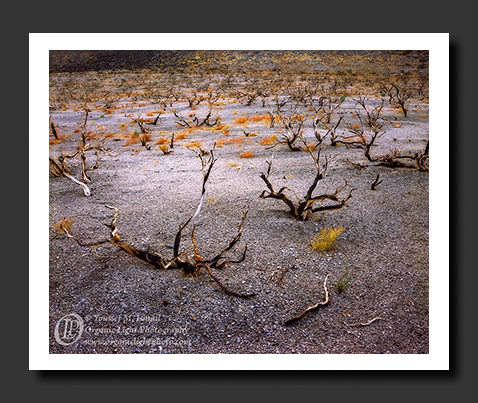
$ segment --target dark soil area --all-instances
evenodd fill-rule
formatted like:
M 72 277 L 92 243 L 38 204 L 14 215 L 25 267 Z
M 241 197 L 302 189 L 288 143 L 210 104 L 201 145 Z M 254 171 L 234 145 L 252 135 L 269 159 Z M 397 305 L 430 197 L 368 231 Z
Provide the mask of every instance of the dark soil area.
M 307 67 L 316 70 L 326 70 L 349 69 L 361 71 L 370 68 L 371 64 L 382 72 L 389 70 L 392 64 L 394 71 L 423 70 L 428 69 L 428 52 L 422 51 L 219 51 L 175 50 L 168 51 L 162 50 L 98 50 L 92 51 L 82 50 L 74 51 L 50 50 L 50 73 L 113 70 L 153 69 L 158 71 L 183 70 L 197 67 L 198 58 L 206 59 L 208 68 L 223 70 L 228 68 L 237 69 L 280 69 L 284 61 L 289 61 L 290 67 L 301 68 L 301 56 L 314 57 L 316 62 L 312 64 L 308 62 Z

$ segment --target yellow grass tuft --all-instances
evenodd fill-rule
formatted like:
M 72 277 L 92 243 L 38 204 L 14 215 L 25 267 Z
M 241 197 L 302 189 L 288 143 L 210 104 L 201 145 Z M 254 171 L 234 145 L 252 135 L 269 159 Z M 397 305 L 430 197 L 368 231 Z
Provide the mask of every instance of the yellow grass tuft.
M 331 227 L 327 227 L 321 230 L 320 234 L 315 236 L 312 241 L 312 248 L 317 251 L 323 251 L 333 249 L 335 248 L 335 242 L 337 238 L 343 231 L 344 227 L 341 226 L 336 228 Z
M 160 151 L 162 151 L 165 155 L 166 153 L 166 155 L 171 153 L 172 151 L 170 149 L 169 144 L 164 144 L 160 147 Z

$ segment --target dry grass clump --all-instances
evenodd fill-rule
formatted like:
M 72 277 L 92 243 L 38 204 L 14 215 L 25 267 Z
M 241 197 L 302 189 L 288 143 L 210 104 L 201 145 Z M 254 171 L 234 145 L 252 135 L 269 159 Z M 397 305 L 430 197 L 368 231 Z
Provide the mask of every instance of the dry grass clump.
M 159 148 L 163 153 L 164 154 L 166 155 L 171 153 L 172 151 L 169 144 L 164 144 Z
M 170 142 L 170 140 L 163 137 L 159 138 L 154 144 L 154 145 L 158 145 L 165 144 Z
M 175 140 L 179 140 L 184 139 L 188 137 L 188 133 L 187 131 L 183 131 L 175 135 Z
M 141 144 L 144 146 L 146 146 L 148 142 L 150 142 L 152 139 L 152 135 L 147 133 L 143 133 L 140 138 Z
M 234 167 L 238 169 L 241 169 L 241 167 L 239 163 L 234 161 L 226 161 L 225 166 L 230 167 Z
M 266 146 L 268 145 L 272 145 L 276 144 L 277 140 L 277 136 L 275 135 L 271 135 L 273 136 L 266 136 L 259 141 L 259 144 L 262 145 Z
M 54 230 L 61 233 L 69 232 L 73 223 L 74 223 L 74 218 L 64 218 L 54 225 Z
M 65 136 L 59 136 L 58 139 L 53 139 L 49 140 L 49 145 L 59 144 L 66 139 Z
M 254 155 L 253 151 L 249 150 L 247 151 L 242 152 L 244 153 L 239 154 L 239 157 L 244 158 L 250 158 L 254 157 Z
M 125 142 L 124 147 L 125 147 L 135 144 L 139 143 L 139 138 L 131 138 L 129 139 Z
M 263 114 L 265 115 L 259 115 L 251 117 L 250 120 L 253 122 L 259 122 L 270 123 L 271 119 L 271 116 L 267 114 Z
M 249 115 L 245 116 L 238 117 L 235 119 L 235 123 L 238 124 L 245 124 L 249 119 Z
M 140 142 L 140 133 L 135 130 L 129 134 L 128 139 L 125 143 L 124 145 L 125 147 L 131 145 L 136 144 Z
M 327 227 L 321 230 L 320 234 L 315 236 L 312 241 L 312 248 L 317 251 L 324 251 L 336 248 L 335 247 L 335 242 L 338 237 L 343 231 L 344 227 L 341 226 L 336 228 L 331 227 Z
M 243 141 L 245 140 L 241 137 L 237 137 L 239 138 L 222 138 L 217 140 L 216 143 L 216 147 L 221 147 L 225 145 L 238 144 L 245 142 Z
M 193 139 L 190 143 L 186 143 L 182 145 L 182 147 L 187 148 L 201 148 L 202 146 L 202 141 L 194 140 Z
M 232 134 L 231 133 L 229 130 L 229 128 L 232 126 L 229 124 L 222 124 L 217 126 L 212 129 L 214 131 L 221 131 L 224 135 L 228 136 Z

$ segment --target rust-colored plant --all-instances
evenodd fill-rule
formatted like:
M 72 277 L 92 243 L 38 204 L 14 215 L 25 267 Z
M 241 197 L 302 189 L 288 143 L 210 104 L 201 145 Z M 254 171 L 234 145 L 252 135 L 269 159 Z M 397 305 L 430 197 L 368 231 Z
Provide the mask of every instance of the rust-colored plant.
M 240 154 L 239 153 L 239 157 L 244 158 L 250 158 L 254 157 L 254 155 L 253 151 L 249 150 L 247 151 L 245 151 Z

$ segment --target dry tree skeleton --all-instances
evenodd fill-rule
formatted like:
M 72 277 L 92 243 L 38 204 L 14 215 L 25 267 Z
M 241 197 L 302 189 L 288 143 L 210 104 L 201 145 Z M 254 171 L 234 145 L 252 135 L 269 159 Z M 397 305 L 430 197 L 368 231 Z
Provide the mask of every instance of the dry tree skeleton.
M 265 183 L 268 189 L 263 191 L 259 198 L 272 198 L 282 200 L 289 208 L 290 214 L 299 220 L 306 221 L 310 213 L 328 210 L 333 210 L 342 208 L 351 197 L 353 189 L 351 189 L 348 195 L 344 198 L 340 199 L 338 195 L 346 188 L 347 182 L 340 188 L 337 188 L 334 193 L 323 194 L 314 196 L 313 194 L 320 180 L 324 178 L 328 163 L 327 158 L 325 164 L 322 168 L 319 162 L 321 150 L 319 146 L 316 157 L 308 147 L 308 150 L 314 160 L 316 168 L 316 174 L 312 184 L 309 188 L 304 198 L 300 199 L 296 194 L 299 203 L 295 204 L 284 192 L 289 188 L 283 187 L 278 191 L 274 190 L 273 184 L 269 181 L 269 177 L 272 167 L 272 161 L 266 161 L 268 168 L 266 174 L 262 173 L 260 176 Z M 313 208 L 314 203 L 327 201 L 328 200 L 336 203 L 332 204 L 323 205 Z
M 201 255 L 197 246 L 195 239 L 195 231 L 196 227 L 194 224 L 191 234 L 191 239 L 194 251 L 192 255 L 180 251 L 184 229 L 189 226 L 200 213 L 202 207 L 206 196 L 206 187 L 212 168 L 217 160 L 212 150 L 208 155 L 208 167 L 204 171 L 201 199 L 195 213 L 183 224 L 179 226 L 179 229 L 175 237 L 173 249 L 173 255 L 171 259 L 167 259 L 161 254 L 151 251 L 149 247 L 145 250 L 137 248 L 123 241 L 119 235 L 116 223 L 119 213 L 118 209 L 113 206 L 106 205 L 106 207 L 115 211 L 111 224 L 105 224 L 110 230 L 110 238 L 90 243 L 84 243 L 80 241 L 71 234 L 69 227 L 60 225 L 60 229 L 65 233 L 68 238 L 73 238 L 81 247 L 91 247 L 106 244 L 112 244 L 128 254 L 145 262 L 153 266 L 157 269 L 177 269 L 181 270 L 183 275 L 194 276 L 198 275 L 202 269 L 205 269 L 213 281 L 227 294 L 243 298 L 248 298 L 256 295 L 236 292 L 231 290 L 220 281 L 213 272 L 213 270 L 220 270 L 230 263 L 239 263 L 245 260 L 247 249 L 247 245 L 237 260 L 232 260 L 226 257 L 226 253 L 232 250 L 240 240 L 244 223 L 248 213 L 247 209 L 243 213 L 242 218 L 235 236 L 224 249 L 211 258 L 208 259 Z M 204 166 L 204 155 L 201 160 Z
M 381 156 L 376 159 L 377 165 L 380 165 L 392 168 L 417 168 L 421 171 L 429 171 L 429 142 L 428 140 L 424 151 L 421 153 L 416 153 L 412 155 L 403 155 L 397 150 L 396 150 L 389 154 Z M 408 160 L 415 161 L 416 165 L 406 163 L 400 160 Z
M 88 144 L 86 125 L 87 125 L 88 115 L 90 111 L 85 104 L 84 108 L 85 112 L 85 118 L 82 124 L 81 141 L 77 146 L 76 150 L 72 155 L 62 152 L 61 155 L 56 158 L 49 157 L 49 161 L 50 165 L 49 170 L 54 176 L 58 177 L 63 176 L 82 187 L 85 196 L 90 196 L 91 192 L 87 184 L 93 182 L 86 172 L 97 169 L 99 167 L 100 157 L 98 151 L 105 151 L 106 149 L 103 145 L 96 140 Z M 67 165 L 67 159 L 71 159 L 77 156 L 79 156 L 82 169 L 82 176 L 83 182 L 73 177 Z M 86 152 L 90 151 L 93 150 L 96 156 L 96 161 L 94 165 L 90 167 L 87 167 L 87 163 Z
M 365 97 L 361 97 L 355 101 L 362 109 L 361 113 L 355 109 L 355 114 L 359 120 L 359 124 L 354 126 L 349 126 L 349 131 L 354 135 L 350 138 L 357 138 L 357 141 L 348 142 L 349 145 L 358 147 L 364 149 L 364 154 L 367 159 L 372 162 L 376 160 L 370 155 L 370 151 L 375 141 L 385 133 L 383 128 L 387 122 L 381 115 L 384 104 L 383 98 L 380 104 L 372 108 L 367 107 Z M 365 128 L 369 131 L 368 136 L 365 132 Z
M 187 119 L 180 115 L 174 110 L 172 112 L 176 119 L 175 123 L 182 127 L 189 127 L 187 128 L 200 127 L 204 125 L 209 127 L 213 127 L 219 123 L 219 117 L 215 117 L 215 121 L 211 121 L 212 108 L 210 108 L 205 118 L 201 120 L 197 117 L 195 113 L 193 113 L 189 116 L 193 119 Z

